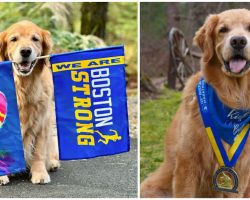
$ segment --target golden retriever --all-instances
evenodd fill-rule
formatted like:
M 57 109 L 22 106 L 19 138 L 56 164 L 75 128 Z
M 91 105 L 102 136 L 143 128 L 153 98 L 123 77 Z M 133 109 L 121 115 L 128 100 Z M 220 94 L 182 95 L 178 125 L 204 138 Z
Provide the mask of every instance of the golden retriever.
M 9 60 L 13 62 L 13 71 L 17 97 L 22 134 L 24 149 L 26 163 L 29 168 L 30 166 L 31 178 L 31 182 L 34 184 L 45 184 L 50 182 L 50 177 L 47 170 L 56 170 L 59 166 L 57 140 L 52 135 L 52 118 L 54 113 L 53 108 L 53 88 L 52 75 L 49 66 L 48 61 L 44 60 L 37 60 L 37 56 L 47 55 L 51 52 L 52 46 L 52 40 L 49 31 L 44 30 L 29 21 L 21 21 L 11 26 L 6 30 L 0 33 L 0 61 Z M 6 184 L 10 181 L 7 176 L 2 176 L 0 179 L 0 185 Z
M 165 141 L 164 161 L 158 169 L 154 172 L 145 180 L 141 183 L 141 197 L 164 197 L 168 196 L 179 197 L 250 197 L 250 187 L 249 183 L 250 173 L 250 137 L 247 141 L 243 151 L 235 166 L 235 171 L 238 173 L 239 181 L 238 193 L 215 192 L 212 187 L 212 177 L 214 173 L 219 167 L 218 163 L 211 146 L 202 121 L 195 91 L 198 82 L 202 76 L 213 87 L 223 103 L 232 108 L 239 108 L 250 109 L 250 76 L 249 72 L 250 62 L 250 11 L 245 9 L 234 9 L 225 11 L 219 14 L 210 15 L 206 20 L 204 24 L 195 34 L 194 41 L 201 49 L 204 52 L 201 60 L 201 71 L 189 79 L 183 92 L 182 102 L 174 118 L 166 136 Z M 242 64 L 238 65 L 231 64 L 237 60 Z M 229 145 L 223 142 L 224 147 L 228 149 Z

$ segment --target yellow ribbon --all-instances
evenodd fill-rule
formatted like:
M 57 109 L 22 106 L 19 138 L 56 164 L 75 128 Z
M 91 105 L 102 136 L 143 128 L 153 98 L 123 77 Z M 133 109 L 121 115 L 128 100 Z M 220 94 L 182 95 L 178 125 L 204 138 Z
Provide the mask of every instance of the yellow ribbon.
M 229 159 L 229 162 L 232 159 L 235 153 L 242 141 L 245 136 L 246 135 L 250 125 L 248 124 L 247 124 L 238 135 L 235 140 L 233 144 L 229 149 L 227 153 L 227 155 Z M 206 130 L 207 134 L 213 149 L 219 164 L 221 167 L 224 166 L 225 166 L 221 153 L 219 149 L 216 141 L 214 137 L 214 135 L 211 128 L 209 127 L 207 127 Z

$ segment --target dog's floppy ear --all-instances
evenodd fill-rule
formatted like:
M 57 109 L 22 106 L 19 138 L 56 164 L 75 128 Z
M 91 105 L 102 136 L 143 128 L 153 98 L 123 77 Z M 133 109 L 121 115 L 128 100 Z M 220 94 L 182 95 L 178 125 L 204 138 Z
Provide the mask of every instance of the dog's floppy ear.
M 7 58 L 6 54 L 7 56 L 6 47 L 6 43 L 5 39 L 6 35 L 6 32 L 1 32 L 0 35 L 0 61 L 4 61 L 9 59 Z
M 206 20 L 203 26 L 195 33 L 195 37 L 193 39 L 194 44 L 200 47 L 203 53 L 203 61 L 205 62 L 209 62 L 212 58 L 214 54 L 215 49 L 214 44 L 214 39 L 213 41 L 214 35 L 214 30 L 218 22 L 219 17 L 216 15 L 209 15 Z
M 51 53 L 53 45 L 53 40 L 52 42 L 51 34 L 50 32 L 46 30 L 42 30 L 42 35 L 43 39 L 42 46 L 43 50 L 42 55 L 49 55 Z M 49 67 L 49 59 L 45 59 L 45 65 L 48 65 Z

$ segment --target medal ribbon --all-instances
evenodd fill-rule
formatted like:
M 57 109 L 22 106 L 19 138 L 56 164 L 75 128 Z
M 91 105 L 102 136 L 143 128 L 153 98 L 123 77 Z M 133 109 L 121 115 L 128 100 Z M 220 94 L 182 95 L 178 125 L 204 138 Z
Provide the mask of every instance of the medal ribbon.
M 250 126 L 248 122 L 236 137 L 233 144 L 232 144 L 227 153 L 222 143 L 221 138 L 212 122 L 211 118 L 211 114 L 209 111 L 207 91 L 208 84 L 203 80 L 205 79 L 201 79 L 198 84 L 196 88 L 196 92 L 200 111 L 205 128 L 212 147 L 217 159 L 220 166 L 233 167 L 236 163 L 243 149 L 249 134 L 249 130 Z

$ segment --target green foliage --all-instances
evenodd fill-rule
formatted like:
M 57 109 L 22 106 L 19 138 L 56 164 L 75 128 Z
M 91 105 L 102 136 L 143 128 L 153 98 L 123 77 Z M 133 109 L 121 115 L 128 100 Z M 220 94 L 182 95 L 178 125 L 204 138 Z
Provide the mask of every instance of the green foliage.
M 106 37 L 106 43 L 109 44 L 113 45 L 120 44 L 125 44 L 125 47 L 126 61 L 128 64 L 127 72 L 130 74 L 136 74 L 137 72 L 137 3 L 131 2 L 121 2 L 117 3 L 113 2 L 115 3 L 109 3 L 108 14 L 108 19 Z
M 178 108 L 181 101 L 181 96 L 180 92 L 175 91 L 167 89 L 162 96 L 158 99 L 151 100 L 147 100 L 141 104 L 140 121 L 141 121 L 140 134 L 140 171 L 141 181 L 143 181 L 149 173 L 154 171 L 159 165 L 163 160 L 163 152 L 164 138 L 166 130 Z
M 119 3 L 109 3 L 108 17 L 107 30 L 108 34 L 107 35 L 107 42 L 117 41 L 119 39 L 120 41 L 137 42 L 137 3 L 121 2 Z
M 166 8 L 167 4 L 163 2 L 159 2 L 155 3 L 156 2 L 152 3 L 141 3 L 141 7 L 140 8 L 141 12 L 140 21 L 141 34 L 144 34 L 148 36 L 148 38 L 157 39 L 161 39 L 166 38 L 167 28 Z
M 67 2 L 55 2 L 51 3 L 47 2 L 5 2 L 0 4 L 0 17 L 1 21 L 0 26 L 0 31 L 4 30 L 12 24 L 22 20 L 29 20 L 37 24 L 43 28 L 51 30 L 55 47 L 54 52 L 71 51 L 105 46 L 103 41 L 94 36 L 86 36 L 80 35 L 81 15 L 80 9 L 82 3 L 80 2 L 71 3 Z M 124 2 L 122 3 L 109 3 L 108 12 L 108 17 L 106 34 L 107 36 L 105 42 L 109 45 L 125 44 L 126 60 L 128 64 L 127 72 L 130 74 L 137 74 L 137 3 Z
M 0 18 L 2 23 L 0 23 L 0 30 L 4 30 L 12 24 L 17 22 L 21 20 L 30 20 L 34 22 L 34 23 L 43 24 L 50 24 L 47 20 L 50 16 L 48 12 L 44 13 L 38 12 L 36 11 L 41 7 L 42 3 L 24 3 L 11 2 L 7 3 L 0 3 L 0 11 L 1 9 Z M 43 28 L 49 28 L 47 27 L 49 26 L 45 27 Z
M 63 29 L 68 30 L 68 25 L 70 24 L 72 9 L 72 5 L 69 3 L 52 3 L 38 2 L 34 2 L 30 3 L 26 2 L 18 3 L 20 2 L 10 2 L 6 3 L 0 3 L 0 10 L 2 11 L 0 14 L 0 18 L 3 23 L 0 24 L 0 30 L 3 30 L 12 24 L 21 20 L 29 20 L 33 22 L 46 29 L 52 30 L 57 29 L 61 30 Z
M 90 49 L 98 47 L 102 47 L 106 46 L 103 40 L 99 39 L 99 38 L 92 35 L 88 35 L 86 36 L 76 33 L 67 32 L 67 31 L 52 30 L 52 34 L 54 43 L 54 51 L 56 52 L 75 51 L 79 50 Z

